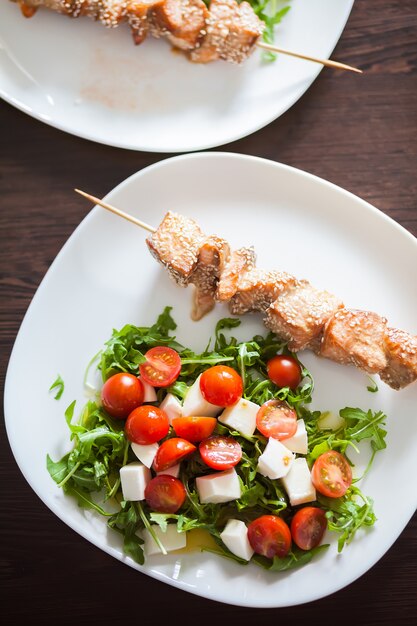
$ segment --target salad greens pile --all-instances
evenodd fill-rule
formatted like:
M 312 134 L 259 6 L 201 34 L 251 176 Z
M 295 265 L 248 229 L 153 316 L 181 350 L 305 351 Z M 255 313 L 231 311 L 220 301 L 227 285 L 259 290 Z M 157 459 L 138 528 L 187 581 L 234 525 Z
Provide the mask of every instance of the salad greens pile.
M 124 433 L 124 421 L 111 418 L 100 405 L 98 390 L 97 401 L 87 401 L 78 419 L 74 423 L 75 401 L 66 409 L 65 416 L 74 446 L 70 452 L 56 462 L 47 455 L 47 468 L 52 478 L 65 493 L 75 498 L 80 506 L 94 510 L 107 518 L 109 527 L 122 534 L 125 553 L 142 565 L 144 559 L 140 529 L 147 528 L 163 552 L 163 547 L 153 531 L 153 525 L 158 524 L 164 531 L 168 523 L 176 523 L 178 531 L 187 531 L 199 528 L 209 532 L 218 546 L 208 550 L 242 563 L 247 563 L 227 550 L 219 537 L 229 517 L 248 522 L 264 514 L 277 514 L 289 523 L 294 513 L 280 480 L 270 480 L 257 472 L 258 459 L 267 444 L 266 438 L 256 432 L 249 438 L 218 423 L 213 434 L 231 434 L 242 446 L 242 461 L 235 467 L 241 483 L 242 494 L 239 500 L 222 504 L 200 504 L 195 486 L 195 477 L 212 472 L 202 461 L 197 452 L 181 462 L 180 479 L 186 488 L 187 498 L 178 514 L 154 513 L 145 502 L 123 501 L 119 471 L 124 464 L 137 460 Z M 257 335 L 247 342 L 238 342 L 228 331 L 241 325 L 238 318 L 226 318 L 218 321 L 213 339 L 200 355 L 178 343 L 172 333 L 177 327 L 167 306 L 152 327 L 126 325 L 120 330 L 114 330 L 104 349 L 95 357 L 104 382 L 117 372 L 138 373 L 138 365 L 145 361 L 144 353 L 154 346 L 165 345 L 179 351 L 182 363 L 181 374 L 172 386 L 158 390 L 158 404 L 169 391 L 182 400 L 188 388 L 204 370 L 215 364 L 226 363 L 238 371 L 244 383 L 244 398 L 260 404 L 273 398 L 285 400 L 305 422 L 309 444 L 307 459 L 309 466 L 324 452 L 334 449 L 348 456 L 350 448 L 358 451 L 358 443 L 365 439 L 370 443 L 371 455 L 365 474 L 369 470 L 376 452 L 386 447 L 384 424 L 386 414 L 347 407 L 339 411 L 340 425 L 335 431 L 320 426 L 324 413 L 309 410 L 306 405 L 311 402 L 314 385 L 312 375 L 301 363 L 303 378 L 298 389 L 279 388 L 268 379 L 266 368 L 267 361 L 278 353 L 292 354 L 271 332 L 265 336 Z M 363 494 L 357 485 L 360 478 L 356 478 L 342 498 L 327 498 L 317 493 L 317 504 L 326 511 L 329 530 L 339 534 L 338 551 L 350 543 L 359 528 L 372 526 L 376 520 L 371 499 Z M 250 561 L 270 570 L 278 571 L 300 566 L 310 561 L 314 555 L 329 546 L 322 545 L 308 551 L 300 550 L 294 545 L 288 556 L 271 560 L 255 554 Z M 172 436 L 172 427 L 166 438 Z

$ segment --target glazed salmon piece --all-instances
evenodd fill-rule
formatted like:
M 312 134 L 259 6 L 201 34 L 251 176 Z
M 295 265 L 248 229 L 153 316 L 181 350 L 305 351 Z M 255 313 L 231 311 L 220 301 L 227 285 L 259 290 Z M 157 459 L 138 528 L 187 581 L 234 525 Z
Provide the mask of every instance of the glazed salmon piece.
M 384 337 L 384 344 L 387 361 L 386 367 L 379 373 L 381 379 L 391 387 L 398 390 L 417 380 L 417 336 L 413 336 L 406 332 L 398 329 L 387 327 Z
M 325 357 L 342 364 L 352 364 L 372 374 L 377 373 L 386 368 L 387 360 L 384 343 L 384 338 L 386 330 L 386 319 L 373 312 L 360 310 L 342 309 L 335 313 L 325 326 L 320 352 L 321 356 Z
M 155 38 L 165 37 L 176 47 L 183 50 L 191 50 L 196 47 L 205 34 L 206 20 L 208 17 L 208 9 L 202 0 L 163 0 L 165 1 L 158 5 L 149 13 L 150 31 Z
M 246 274 L 255 268 L 256 259 L 256 255 L 253 247 L 244 247 L 232 252 L 229 259 L 224 268 L 219 281 L 216 294 L 216 300 L 221 301 L 229 301 L 235 294 L 238 288 L 239 281 L 243 280 Z
M 163 219 L 157 230 L 148 237 L 146 242 L 153 257 L 167 269 L 171 277 L 180 286 L 186 287 L 197 265 L 200 249 L 206 239 L 205 235 L 194 220 L 173 212 L 168 212 Z
M 190 59 L 197 63 L 206 63 L 220 59 L 235 63 L 242 63 L 252 52 L 258 39 L 264 31 L 265 25 L 257 16 L 249 3 L 244 1 L 239 4 L 234 0 L 211 0 L 205 28 L 205 36 L 200 45 L 190 52 Z
M 277 298 L 282 293 L 290 289 L 300 283 L 295 277 L 285 272 L 277 271 L 267 271 L 258 269 L 254 269 L 246 274 L 243 278 L 238 280 L 237 290 L 230 300 L 229 307 L 232 314 L 239 315 L 253 311 L 258 311 L 265 312 L 268 308 Z
M 132 0 L 127 3 L 126 14 L 128 22 L 131 28 L 132 36 L 135 44 L 138 45 L 144 41 L 149 31 L 149 15 L 151 10 L 163 4 L 166 0 Z
M 265 326 L 279 337 L 288 342 L 289 349 L 293 351 L 303 350 L 319 338 L 325 324 L 343 304 L 337 297 L 327 292 L 315 288 L 307 280 L 300 280 L 294 288 L 281 294 L 266 311 Z
M 196 268 L 191 278 L 190 282 L 195 285 L 195 289 L 193 299 L 193 306 L 191 315 L 192 319 L 196 321 L 200 319 L 214 308 L 215 304 L 215 296 L 219 279 L 230 256 L 230 247 L 226 240 L 213 235 L 207 238 L 201 247 L 199 254 Z

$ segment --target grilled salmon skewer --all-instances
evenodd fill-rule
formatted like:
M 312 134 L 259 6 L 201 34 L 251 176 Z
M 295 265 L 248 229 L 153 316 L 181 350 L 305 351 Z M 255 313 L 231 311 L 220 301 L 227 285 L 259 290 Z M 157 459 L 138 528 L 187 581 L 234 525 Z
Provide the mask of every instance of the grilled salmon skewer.
M 158 38 L 165 38 L 175 47 L 185 52 L 190 60 L 196 63 L 206 63 L 219 59 L 241 64 L 253 51 L 265 28 L 265 23 L 257 17 L 249 3 L 244 1 L 238 4 L 236 0 L 211 0 L 210 10 L 202 0 L 12 0 L 19 3 L 25 16 L 30 16 L 41 6 L 73 18 L 87 16 L 112 29 L 124 21 L 130 25 L 134 42 L 140 45 L 148 35 Z
M 207 237 L 194 220 L 173 212 L 167 212 L 157 229 L 80 190 L 74 190 L 94 203 L 138 225 L 152 233 L 145 241 L 153 257 L 165 267 L 176 284 L 182 287 L 195 286 L 192 319 L 197 320 L 214 308 L 216 302 L 228 301 L 231 313 L 239 315 L 254 311 L 263 312 L 265 325 L 287 343 L 290 350 L 296 352 L 303 349 L 310 349 L 318 355 L 342 364 L 351 364 L 371 374 L 378 374 L 385 383 L 398 391 L 417 380 L 417 337 L 387 325 L 387 320 L 374 312 L 348 309 L 339 298 L 283 271 L 267 271 L 256 268 L 256 256 L 253 247 L 232 251 L 226 241 L 214 235 Z
M 249 57 L 257 46 L 272 51 L 321 64 L 328 67 L 362 73 L 362 70 L 331 60 L 317 58 L 276 47 L 261 41 L 260 37 L 265 29 L 265 24 L 256 14 L 249 3 L 245 1 L 239 3 L 235 0 L 211 0 L 209 10 L 202 0 L 11 0 L 18 3 L 25 17 L 32 17 L 40 6 L 74 18 L 86 15 L 111 29 L 126 21 L 130 26 L 134 42 L 140 45 L 148 35 L 158 38 L 165 38 L 175 47 L 183 51 L 193 63 L 206 63 L 219 59 L 235 63 L 241 63 Z
M 150 252 L 168 271 L 173 280 L 180 286 L 195 285 L 194 302 L 192 317 L 197 320 L 214 307 L 215 302 L 228 302 L 231 313 L 239 315 L 251 311 L 258 311 L 264 314 L 264 322 L 267 328 L 288 344 L 289 349 L 295 352 L 305 349 L 311 349 L 318 355 L 342 364 L 351 364 L 371 374 L 376 374 L 393 389 L 401 389 L 417 379 L 417 338 L 404 331 L 389 327 L 385 318 L 373 312 L 346 308 L 340 299 L 326 291 L 318 290 L 306 280 L 300 280 L 285 272 L 256 269 L 256 258 L 253 248 L 242 248 L 233 252 L 224 240 L 211 236 L 207 238 L 194 220 L 172 212 L 168 212 L 157 229 L 146 240 Z

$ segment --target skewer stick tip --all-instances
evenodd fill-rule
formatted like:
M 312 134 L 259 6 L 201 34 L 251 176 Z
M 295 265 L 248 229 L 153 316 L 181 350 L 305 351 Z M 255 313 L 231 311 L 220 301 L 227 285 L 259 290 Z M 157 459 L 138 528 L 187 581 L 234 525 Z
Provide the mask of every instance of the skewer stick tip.
M 91 201 L 94 204 L 98 205 L 119 216 L 152 233 L 156 231 L 156 229 L 148 224 L 128 214 L 96 197 L 81 190 L 77 188 L 74 188 L 74 191 L 79 194 Z

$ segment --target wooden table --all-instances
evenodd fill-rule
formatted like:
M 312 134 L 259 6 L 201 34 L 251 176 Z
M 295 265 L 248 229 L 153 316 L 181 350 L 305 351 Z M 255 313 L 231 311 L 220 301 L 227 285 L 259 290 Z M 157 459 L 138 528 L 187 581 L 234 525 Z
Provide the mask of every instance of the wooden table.
M 22 476 L 11 453 L 2 422 L 0 440 L 2 549 L 1 553 L 2 595 L 1 614 L 5 620 L 22 618 L 36 624 L 122 623 L 130 617 L 139 623 L 142 618 L 170 624 L 175 614 L 177 623 L 191 623 L 205 615 L 208 622 L 277 624 L 277 620 L 297 619 L 312 624 L 348 616 L 351 624 L 373 625 L 412 624 L 417 618 L 417 561 L 416 557 L 417 517 L 412 520 L 387 554 L 367 573 L 348 587 L 322 600 L 292 608 L 255 610 L 225 605 L 193 596 L 141 575 L 89 544 L 52 514 L 30 488 Z M 333 57 L 365 69 L 365 76 L 325 70 L 301 100 L 279 119 L 252 136 L 219 149 L 265 157 L 309 171 L 366 199 L 417 236 L 417 133 L 416 8 L 414 0 L 366 2 L 358 0 Z M 14 339 L 28 305 L 52 260 L 91 207 L 71 191 L 76 186 L 103 195 L 132 173 L 165 157 L 164 155 L 129 152 L 89 142 L 50 128 L 0 101 L 1 189 L 0 238 L 1 271 L 0 348 L 2 383 Z M 415 490 L 416 477 L 404 477 Z

